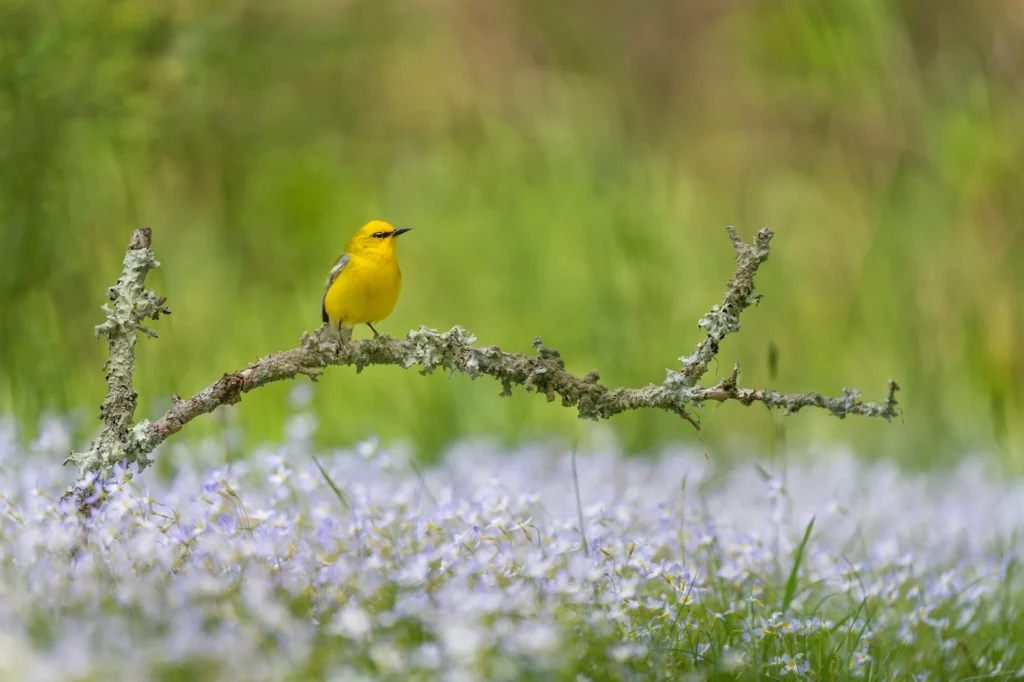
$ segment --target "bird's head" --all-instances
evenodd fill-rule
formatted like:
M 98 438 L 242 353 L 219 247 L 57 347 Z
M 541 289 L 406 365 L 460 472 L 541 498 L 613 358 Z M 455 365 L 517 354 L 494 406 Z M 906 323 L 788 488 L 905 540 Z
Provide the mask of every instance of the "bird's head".
M 408 232 L 411 228 L 396 228 L 385 222 L 377 220 L 373 220 L 362 226 L 349 240 L 345 249 L 345 253 L 380 253 L 387 254 L 394 253 L 397 239 L 402 234 Z

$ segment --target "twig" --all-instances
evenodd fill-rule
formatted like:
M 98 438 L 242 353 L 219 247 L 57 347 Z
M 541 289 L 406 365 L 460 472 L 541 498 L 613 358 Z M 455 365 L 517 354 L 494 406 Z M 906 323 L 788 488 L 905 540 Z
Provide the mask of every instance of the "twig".
M 576 409 L 581 419 L 601 420 L 634 409 L 655 408 L 672 412 L 700 428 L 691 410 L 708 401 L 736 401 L 746 405 L 756 402 L 792 413 L 809 406 L 823 408 L 841 418 L 851 414 L 891 419 L 897 415 L 896 382 L 890 380 L 888 395 L 882 403 L 863 402 L 860 392 L 845 388 L 842 397 L 827 397 L 819 393 L 785 394 L 766 389 L 739 388 L 737 365 L 731 375 L 710 388 L 698 385 L 725 336 L 739 330 L 739 313 L 761 298 L 754 294 L 754 275 L 768 256 L 772 231 L 762 228 L 751 245 L 745 244 L 731 227 L 727 229 L 737 253 L 737 270 L 729 281 L 722 305 L 717 305 L 698 323 L 707 333 L 692 355 L 681 357 L 681 371 L 668 371 L 665 382 L 636 388 L 610 388 L 600 383 L 597 369 L 579 377 L 567 371 L 558 351 L 545 347 L 538 336 L 533 343 L 536 355 L 503 352 L 496 346 L 474 347 L 474 336 L 459 325 L 444 333 L 424 327 L 409 332 L 403 340 L 382 335 L 373 339 L 346 341 L 315 333 L 304 332 L 298 347 L 263 357 L 243 369 L 225 375 L 189 399 L 172 398 L 172 407 L 156 421 L 143 420 L 132 426 L 136 396 L 132 389 L 135 331 L 156 335 L 141 325 L 142 320 L 168 313 L 163 300 L 143 287 L 148 270 L 158 265 L 149 249 L 150 233 L 147 227 L 133 234 L 120 281 L 107 292 L 115 307 L 103 306 L 108 318 L 96 331 L 109 339 L 108 392 L 101 414 L 106 426 L 85 452 L 73 453 L 66 462 L 78 464 L 82 478 L 90 471 L 107 478 L 117 462 L 137 463 L 140 471 L 151 462 L 147 456 L 161 443 L 192 420 L 219 407 L 238 403 L 244 394 L 266 384 L 305 375 L 314 381 L 329 366 L 355 366 L 357 373 L 372 365 L 419 367 L 424 375 L 440 370 L 477 377 L 487 375 L 501 382 L 506 397 L 514 384 Z
M 666 382 L 682 387 L 694 387 L 707 371 L 709 362 L 717 355 L 721 341 L 729 334 L 739 331 L 740 327 L 739 317 L 743 310 L 761 300 L 761 295 L 754 295 L 754 277 L 760 265 L 766 261 L 770 252 L 770 242 L 775 233 L 765 227 L 756 234 L 753 245 L 748 245 L 741 240 L 733 227 L 729 226 L 727 231 L 736 251 L 737 270 L 729 281 L 722 304 L 713 306 L 710 312 L 698 321 L 698 326 L 706 330 L 707 336 L 698 344 L 693 354 L 678 358 L 683 367 L 679 373 L 671 372 Z

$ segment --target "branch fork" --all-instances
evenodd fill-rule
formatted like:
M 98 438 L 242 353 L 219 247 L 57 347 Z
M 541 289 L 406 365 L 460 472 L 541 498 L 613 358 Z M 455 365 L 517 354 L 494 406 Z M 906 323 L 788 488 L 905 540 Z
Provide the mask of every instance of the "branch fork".
M 102 306 L 107 319 L 95 328 L 97 335 L 107 339 L 110 357 L 106 364 L 108 392 L 100 411 L 103 428 L 85 451 L 72 453 L 65 462 L 79 466 L 79 479 L 109 477 L 116 466 L 135 463 L 140 472 L 153 461 L 148 457 L 158 445 L 199 416 L 239 402 L 246 393 L 267 384 L 304 375 L 315 382 L 328 366 L 354 366 L 357 374 L 374 365 L 392 365 L 406 368 L 419 367 L 422 375 L 445 369 L 450 375 L 489 376 L 502 383 L 501 396 L 510 396 L 513 384 L 546 396 L 549 403 L 559 397 L 563 406 L 576 408 L 581 419 L 602 420 L 633 409 L 656 408 L 675 413 L 699 429 L 699 422 L 691 411 L 710 401 L 735 401 L 747 406 L 758 401 L 770 409 L 781 408 L 789 415 L 805 407 L 823 408 L 839 418 L 854 415 L 891 419 L 899 414 L 896 396 L 899 386 L 891 380 L 883 403 L 864 402 L 859 391 L 845 388 L 841 397 L 828 397 L 819 393 L 785 394 L 766 389 L 740 388 L 738 363 L 730 375 L 709 388 L 699 385 L 726 336 L 740 331 L 741 312 L 762 300 L 755 292 L 754 277 L 769 255 L 772 230 L 760 229 L 751 245 L 742 241 L 732 226 L 727 231 L 736 251 L 737 269 L 727 284 L 725 295 L 697 324 L 706 334 L 691 354 L 680 357 L 680 370 L 668 370 L 664 382 L 636 388 L 610 388 L 602 384 L 597 369 L 580 376 L 568 372 L 558 351 L 545 347 L 539 335 L 532 344 L 536 355 L 503 352 L 498 346 L 476 347 L 474 335 L 458 325 L 443 333 L 424 327 L 410 331 L 403 340 L 384 336 L 356 341 L 335 339 L 325 334 L 304 332 L 297 347 L 268 355 L 233 373 L 228 373 L 187 400 L 173 394 L 171 408 L 156 421 L 143 420 L 133 424 L 137 396 L 133 388 L 134 348 L 138 332 L 154 339 L 157 335 L 142 323 L 170 313 L 164 299 L 144 287 L 148 272 L 159 265 L 150 249 L 152 233 L 149 228 L 138 229 L 132 235 L 118 282 L 106 292 L 112 304 Z

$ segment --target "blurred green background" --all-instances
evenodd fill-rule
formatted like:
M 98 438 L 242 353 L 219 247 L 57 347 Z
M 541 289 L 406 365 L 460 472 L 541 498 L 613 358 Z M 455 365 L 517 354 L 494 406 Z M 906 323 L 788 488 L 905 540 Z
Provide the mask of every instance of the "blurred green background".
M 12 411 L 30 424 L 45 412 L 83 414 L 90 429 L 103 392 L 104 347 L 91 333 L 133 227 L 151 225 L 160 268 L 150 281 L 175 312 L 155 325 L 161 339 L 139 343 L 140 416 L 155 416 L 173 393 L 190 394 L 261 355 L 295 345 L 302 331 L 318 326 L 322 281 L 351 231 L 374 216 L 417 229 L 400 244 L 405 294 L 381 331 L 398 336 L 421 324 L 440 329 L 462 323 L 483 343 L 525 351 L 538 333 L 579 373 L 598 367 L 609 385 L 659 382 L 700 339 L 695 322 L 722 294 L 734 260 L 724 227 L 733 223 L 747 240 L 763 225 L 777 231 L 772 256 L 757 280 L 765 301 L 745 315 L 743 332 L 724 343 L 718 377 L 740 361 L 744 385 L 836 393 L 849 384 L 880 400 L 890 376 L 902 383 L 903 422 L 839 420 L 813 410 L 782 420 L 789 443 L 853 443 L 860 451 L 913 464 L 942 462 L 979 449 L 1019 466 L 1024 442 L 1024 297 L 1024 10 L 1019 2 L 936 3 L 932 0 L 668 1 L 280 0 L 0 0 L 0 412 Z M 499 400 L 497 382 L 376 368 L 357 377 L 351 369 L 331 370 L 314 389 L 321 439 L 328 444 L 368 435 L 412 439 L 427 458 L 456 437 L 492 435 L 514 443 L 545 436 L 592 438 L 606 433 L 532 394 Z M 766 409 L 706 406 L 702 434 L 668 414 L 650 411 L 616 417 L 609 425 L 631 451 L 698 436 L 709 448 L 740 441 L 767 448 L 779 436 Z M 252 441 L 280 437 L 290 383 L 252 393 L 226 416 L 194 423 L 195 434 L 235 421 Z M 777 378 L 770 378 L 766 356 L 773 341 L 781 351 Z

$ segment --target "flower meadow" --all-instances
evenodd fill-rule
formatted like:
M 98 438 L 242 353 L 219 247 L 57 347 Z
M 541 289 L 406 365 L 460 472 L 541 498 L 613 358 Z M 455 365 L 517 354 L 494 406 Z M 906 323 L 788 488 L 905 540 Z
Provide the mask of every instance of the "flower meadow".
M 892 680 L 1007 679 L 1024 675 L 1024 642 L 1017 573 L 1024 491 L 969 461 L 953 472 L 913 475 L 836 452 L 794 458 L 776 470 L 750 462 L 721 467 L 699 450 L 669 448 L 652 458 L 626 457 L 612 448 L 577 453 L 575 478 L 570 451 L 539 445 L 505 453 L 488 442 L 459 442 L 436 464 L 421 470 L 401 447 L 386 448 L 371 440 L 344 449 L 316 451 L 312 416 L 297 414 L 280 444 L 257 448 L 228 463 L 222 441 L 170 441 L 156 455 L 173 463 L 173 477 L 117 470 L 110 480 L 86 480 L 86 492 L 104 501 L 98 511 L 83 519 L 59 499 L 74 474 L 60 464 L 71 444 L 61 421 L 49 419 L 30 448 L 21 447 L 9 421 L 0 424 L 0 680 L 386 680 L 841 679 Z

